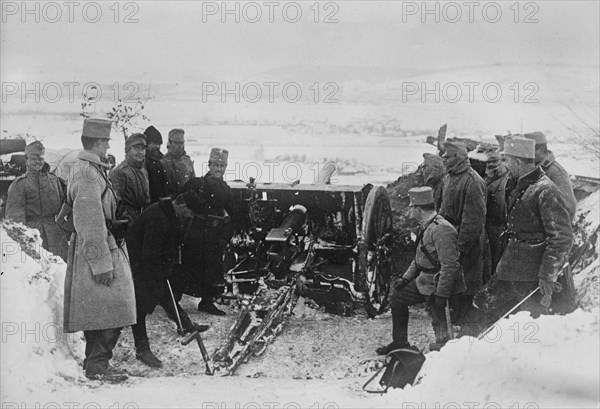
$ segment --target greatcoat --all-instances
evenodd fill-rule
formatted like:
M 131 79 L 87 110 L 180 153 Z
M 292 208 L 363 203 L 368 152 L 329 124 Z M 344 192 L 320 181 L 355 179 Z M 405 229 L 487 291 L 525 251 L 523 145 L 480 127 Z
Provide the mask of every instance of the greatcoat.
M 136 308 L 133 282 L 126 249 L 120 248 L 106 226 L 106 220 L 114 220 L 117 205 L 116 196 L 109 180 L 104 173 L 108 166 L 103 163 L 98 156 L 89 151 L 81 151 L 78 156 L 78 163 L 72 167 L 67 186 L 67 201 L 72 203 L 75 232 L 71 236 L 65 281 L 64 324 L 65 332 L 71 332 L 117 328 L 136 324 Z M 113 279 L 108 286 L 94 282 L 93 276 L 111 271 Z

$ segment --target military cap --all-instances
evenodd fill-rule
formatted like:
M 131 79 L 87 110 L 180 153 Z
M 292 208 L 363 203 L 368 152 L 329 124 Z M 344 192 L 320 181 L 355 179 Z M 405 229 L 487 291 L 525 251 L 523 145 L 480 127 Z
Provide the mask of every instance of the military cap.
M 171 141 L 183 142 L 185 141 L 184 136 L 184 131 L 185 130 L 176 128 L 169 131 L 168 137 L 170 142 Z
M 410 199 L 409 206 L 418 206 L 423 205 L 434 204 L 433 191 L 432 187 L 424 186 L 410 189 L 408 192 Z
M 531 139 L 535 141 L 535 145 L 546 144 L 547 144 L 547 140 L 545 134 L 541 132 L 535 132 L 531 133 L 528 133 L 524 134 L 524 138 Z
M 443 167 L 443 162 L 442 158 L 438 155 L 433 154 L 429 153 L 424 153 L 423 156 L 424 160 L 424 164 L 431 167 Z
M 219 148 L 212 148 L 210 154 L 209 159 L 209 163 L 227 164 L 228 156 L 228 150 L 223 149 Z
M 467 149 L 465 145 L 461 142 L 455 141 L 445 141 L 443 145 L 445 153 L 452 154 L 457 154 L 458 156 L 467 157 Z
M 146 146 L 146 137 L 144 134 L 140 133 L 136 133 L 128 137 L 125 143 L 125 151 L 127 152 L 134 146 L 138 145 L 142 145 Z
M 27 157 L 32 156 L 39 156 L 43 157 L 45 154 L 45 148 L 43 144 L 39 141 L 34 141 L 26 146 L 25 149 L 25 154 Z
M 161 133 L 153 126 L 149 126 L 144 132 L 144 135 L 146 135 L 146 139 L 147 143 L 154 143 L 159 145 L 163 145 L 163 141 Z
M 110 135 L 112 124 L 111 120 L 92 118 L 86 118 L 83 125 L 82 136 L 90 138 L 101 139 L 110 139 Z
M 509 138 L 506 138 L 505 142 L 504 149 L 501 153 L 502 154 L 516 157 L 534 159 L 535 157 L 535 144 L 534 140 L 520 137 L 513 137 Z

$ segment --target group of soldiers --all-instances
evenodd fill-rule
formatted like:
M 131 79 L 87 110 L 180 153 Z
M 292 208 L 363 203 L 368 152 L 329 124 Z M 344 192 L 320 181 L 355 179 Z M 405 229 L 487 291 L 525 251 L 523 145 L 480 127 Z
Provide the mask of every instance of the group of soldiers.
M 126 138 L 124 161 L 114 168 L 106 161 L 112 122 L 101 119 L 85 119 L 82 132 L 82 149 L 65 182 L 50 172 L 44 160 L 45 148 L 39 141 L 26 146 L 27 172 L 12 183 L 7 196 L 6 217 L 40 230 L 44 247 L 68 261 L 65 283 L 64 323 L 66 332 L 83 331 L 86 342 L 84 369 L 88 379 L 124 380 L 127 376 L 108 365 L 123 326 L 132 326 L 137 358 L 150 367 L 160 367 L 163 363 L 151 351 L 146 328 L 146 318 L 159 304 L 183 332 L 206 331 L 209 326 L 194 323 L 178 303 L 184 293 L 201 299 L 197 309 L 215 315 L 226 315 L 213 304 L 223 278 L 223 248 L 231 234 L 231 190 L 222 178 L 227 167 L 228 151 L 217 148 L 211 149 L 206 176 L 196 177 L 193 162 L 185 152 L 184 130 L 175 128 L 168 133 L 167 155 L 161 154 L 162 135 L 154 126 Z M 549 312 L 551 295 L 558 290 L 557 280 L 564 268 L 572 242 L 571 222 L 575 215 L 576 203 L 568 173 L 557 163 L 542 132 L 499 138 L 501 149 L 485 152 L 485 173 L 479 174 L 471 165 L 465 144 L 453 140 L 445 143 L 442 156 L 425 153 L 422 168 L 424 186 L 409 190 L 412 214 L 420 223 L 415 258 L 406 271 L 391 278 L 392 342 L 377 349 L 377 354 L 386 354 L 395 349 L 409 347 L 408 336 L 409 306 L 424 302 L 430 305 L 435 338 L 429 349 L 439 349 L 452 337 L 447 318 L 460 327 L 463 335 L 476 335 L 518 303 L 535 316 Z M 65 232 L 54 219 L 67 206 L 74 228 Z
M 545 135 L 541 131 L 528 134 L 499 137 L 501 151 L 491 149 L 484 154 L 485 170 L 483 177 L 473 168 L 465 144 L 455 141 L 445 141 L 442 157 L 425 153 L 422 171 L 425 186 L 409 189 L 410 204 L 414 217 L 420 222 L 415 257 L 406 271 L 395 275 L 391 283 L 390 303 L 392 312 L 392 342 L 375 350 L 382 356 L 396 349 L 411 347 L 408 340 L 409 306 L 425 302 L 429 304 L 436 341 L 429 345 L 430 350 L 439 350 L 454 334 L 453 324 L 459 326 L 461 335 L 476 336 L 514 307 L 529 311 L 534 317 L 550 312 L 553 293 L 560 292 L 568 266 L 567 262 L 573 239 L 571 224 L 576 212 L 576 201 L 568 174 L 548 149 Z
M 125 144 L 125 160 L 113 168 L 107 159 L 111 127 L 111 121 L 100 119 L 85 119 L 81 139 L 83 147 L 65 182 L 51 172 L 44 159 L 45 149 L 41 141 L 34 142 L 26 146 L 27 172 L 12 183 L 8 192 L 5 217 L 39 230 L 44 248 L 63 258 L 68 263 L 65 281 L 64 324 L 66 332 L 83 331 L 86 343 L 83 367 L 88 378 L 122 382 L 127 375 L 110 367 L 109 361 L 123 326 L 132 326 L 137 358 L 150 367 L 161 367 L 162 363 L 151 351 L 146 328 L 146 318 L 159 304 L 183 333 L 207 331 L 208 326 L 194 323 L 178 303 L 184 293 L 201 298 L 197 309 L 214 315 L 226 315 L 213 304 L 222 280 L 222 243 L 227 240 L 228 204 L 231 192 L 223 177 L 227 165 L 228 150 L 216 148 L 211 149 L 208 174 L 196 178 L 193 162 L 185 152 L 184 130 L 172 129 L 168 134 L 167 153 L 164 157 L 160 150 L 163 141 L 161 133 L 154 126 L 128 137 Z M 63 215 L 65 206 L 72 221 L 72 232 L 55 221 L 57 214 Z

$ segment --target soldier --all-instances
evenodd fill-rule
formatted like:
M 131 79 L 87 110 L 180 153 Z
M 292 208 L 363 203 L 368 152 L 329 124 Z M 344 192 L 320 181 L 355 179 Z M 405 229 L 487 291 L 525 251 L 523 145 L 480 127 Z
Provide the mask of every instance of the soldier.
M 208 326 L 193 323 L 186 312 L 177 304 L 177 312 L 166 280 L 176 279 L 177 268 L 182 262 L 182 248 L 188 236 L 192 233 L 194 214 L 203 212 L 204 208 L 200 199 L 195 192 L 188 192 L 173 199 L 165 198 L 147 208 L 128 230 L 126 240 L 135 286 L 137 317 L 137 322 L 132 328 L 136 351 L 136 358 L 151 367 L 161 367 L 162 363 L 151 351 L 146 328 L 146 316 L 154 311 L 156 305 L 160 304 L 171 320 L 178 322 L 177 313 L 180 317 L 184 332 L 206 331 Z M 190 251 L 199 251 L 195 248 Z
M 392 282 L 392 291 L 390 295 L 393 331 L 393 341 L 389 345 L 376 349 L 377 354 L 384 355 L 397 348 L 404 348 L 409 346 L 407 334 L 408 330 L 409 306 L 424 302 L 428 302 L 431 308 L 432 321 L 436 342 L 430 345 L 430 350 L 438 350 L 449 340 L 448 325 L 446 321 L 445 310 L 449 297 L 464 291 L 466 288 L 461 266 L 459 262 L 458 235 L 454 227 L 435 211 L 433 191 L 430 187 L 417 187 L 409 190 L 410 204 L 414 217 L 419 220 L 421 226 L 417 238 L 417 248 L 414 259 L 404 274 L 400 277 L 396 277 Z
M 85 119 L 81 138 L 84 150 L 78 154 L 78 163 L 72 167 L 68 180 L 67 203 L 72 204 L 72 214 L 75 231 L 71 236 L 65 283 L 64 324 L 66 333 L 83 331 L 86 341 L 84 367 L 86 377 L 117 382 L 125 380 L 126 376 L 110 369 L 109 362 L 123 326 L 133 325 L 136 321 L 134 286 L 124 249 L 120 248 L 107 225 L 115 216 L 117 205 L 116 195 L 104 171 L 109 166 L 102 162 L 109 145 L 111 122 L 103 119 Z
M 534 317 L 548 312 L 549 301 L 555 289 L 555 283 L 567 258 L 572 242 L 571 222 L 564 197 L 556 186 L 534 162 L 534 140 L 515 137 L 506 139 L 504 152 L 507 167 L 512 176 L 518 179 L 517 185 L 507 199 L 509 241 L 497 267 L 497 272 L 475 297 L 474 304 L 477 308 L 471 311 L 467 320 L 472 325 L 466 330 L 474 335 L 496 320 L 539 287 L 537 293 L 525 302 L 521 308 L 530 311 Z
M 35 141 L 25 147 L 27 172 L 13 181 L 8 190 L 5 217 L 14 221 L 22 223 L 31 228 L 37 229 L 40 233 L 43 248 L 60 257 L 66 262 L 68 253 L 68 234 L 55 223 L 55 217 L 59 212 L 65 197 L 65 187 L 62 181 L 55 175 L 49 172 L 50 166 L 44 161 L 45 149 L 41 142 Z
M 436 208 L 438 212 L 442 201 L 444 184 L 447 178 L 447 174 L 445 170 L 442 158 L 440 156 L 427 153 L 423 154 L 424 159 L 422 167 L 422 172 L 425 185 L 432 187 L 433 191 L 434 201 Z
M 216 177 L 221 180 L 223 180 L 226 169 L 228 165 L 228 150 L 223 149 L 219 148 L 212 148 L 210 153 L 208 165 L 209 169 L 205 176 L 212 176 Z
M 486 196 L 485 183 L 481 177 L 472 169 L 468 159 L 466 146 L 462 143 L 445 141 L 444 146 L 445 152 L 442 157 L 449 176 L 445 184 L 440 214 L 458 230 L 458 246 L 460 254 L 460 262 L 462 266 L 467 287 L 467 290 L 453 301 L 453 308 L 455 316 L 455 322 L 460 325 L 462 319 L 472 303 L 472 298 L 483 285 L 484 275 L 489 276 L 489 271 L 484 274 L 484 257 L 487 251 L 486 244 L 485 222 L 486 218 Z
M 114 189 L 118 199 L 117 218 L 127 220 L 129 227 L 133 222 L 150 203 L 148 174 L 144 166 L 144 161 L 146 153 L 146 143 L 145 136 L 139 132 L 128 137 L 125 143 L 125 160 L 110 172 L 109 178 L 113 184 Z
M 506 202 L 506 190 L 509 173 L 504 163 L 502 162 L 500 153 L 492 151 L 487 153 L 486 172 L 485 180 L 487 193 L 487 208 L 485 229 L 489 239 L 491 255 L 491 274 L 495 273 L 497 265 L 500 259 L 502 248 L 500 237 L 506 224 L 507 217 Z
M 575 217 L 577 205 L 569 175 L 566 171 L 556 160 L 554 155 L 547 147 L 547 140 L 545 135 L 541 132 L 525 133 L 524 137 L 535 141 L 535 162 L 536 166 L 540 166 L 546 175 L 558 188 L 563 195 L 565 199 L 571 220 Z
M 167 177 L 166 194 L 172 197 L 177 193 L 190 178 L 195 177 L 194 167 L 194 163 L 185 152 L 185 147 L 184 130 L 180 129 L 172 129 L 169 133 L 169 140 L 167 146 L 168 152 L 161 161 L 166 172 Z
M 145 167 L 148 173 L 150 196 L 150 202 L 153 203 L 157 202 L 161 198 L 167 196 L 166 192 L 167 180 L 166 171 L 161 161 L 163 158 L 160 148 L 163 142 L 161 133 L 153 126 L 149 126 L 144 132 L 146 136 L 146 144 L 147 142 L 146 152 Z
M 187 282 L 181 292 L 201 298 L 198 307 L 198 311 L 203 311 L 213 315 L 224 316 L 225 312 L 214 305 L 214 301 L 221 293 L 219 286 L 223 283 L 224 266 L 223 259 L 224 250 L 231 237 L 232 229 L 230 218 L 224 208 L 231 195 L 231 190 L 227 184 L 216 176 L 208 174 L 204 177 L 190 179 L 182 189 L 180 194 L 191 190 L 206 198 L 206 208 L 204 216 L 194 218 L 194 228 L 192 228 L 183 247 L 190 250 L 183 252 L 183 259 L 187 261 L 182 264 L 181 268 L 187 277 Z

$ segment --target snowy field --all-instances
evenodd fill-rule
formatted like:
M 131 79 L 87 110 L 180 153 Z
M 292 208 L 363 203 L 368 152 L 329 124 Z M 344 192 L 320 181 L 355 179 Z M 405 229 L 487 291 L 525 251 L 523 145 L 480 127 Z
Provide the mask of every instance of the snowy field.
M 597 249 L 586 267 L 576 275 L 580 308 L 567 316 L 549 316 L 533 319 L 526 313 L 518 313 L 504 321 L 482 340 L 465 337 L 450 343 L 439 352 L 429 353 L 416 385 L 380 396 L 362 393 L 361 386 L 383 361 L 374 355 L 373 348 L 384 341 L 391 324 L 389 314 L 372 321 L 361 315 L 349 318 L 334 316 L 303 306 L 295 309 L 295 316 L 262 357 L 252 359 L 232 377 L 211 377 L 204 374 L 199 351 L 178 345 L 174 329 L 159 328 L 161 339 L 156 339 L 158 322 L 167 320 L 156 313 L 149 319 L 149 327 L 155 349 L 170 354 L 165 366 L 174 369 L 183 361 L 194 370 L 161 376 L 148 370 L 118 386 L 86 381 L 80 366 L 84 354 L 81 334 L 62 334 L 62 304 L 65 263 L 42 250 L 37 232 L 4 221 L 0 230 L 3 249 L 1 292 L 2 352 L 2 408 L 110 407 L 114 408 L 161 407 L 243 408 L 282 407 L 338 408 L 345 407 L 459 408 L 464 407 L 511 408 L 587 408 L 600 406 L 600 360 L 600 272 Z M 126 328 L 115 351 L 115 364 L 122 368 L 144 368 L 132 358 L 131 332 Z M 578 211 L 587 221 L 585 230 L 590 232 L 599 224 L 599 191 L 580 202 Z M 217 323 L 207 334 L 209 351 L 225 328 Z M 430 329 L 415 339 L 417 329 L 411 327 L 411 340 L 421 346 L 431 337 Z M 189 298 L 182 303 L 195 319 L 202 318 L 193 310 L 194 300 Z

